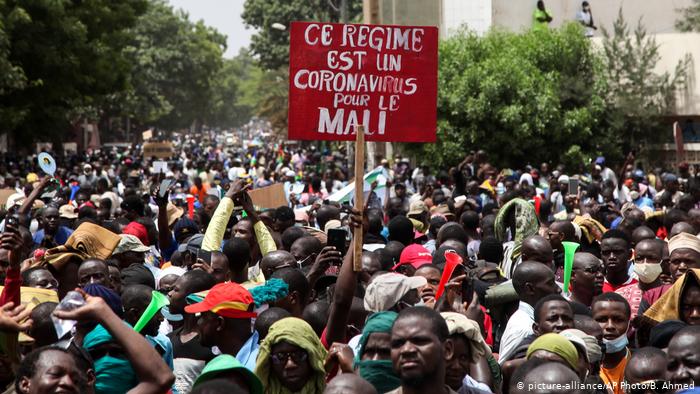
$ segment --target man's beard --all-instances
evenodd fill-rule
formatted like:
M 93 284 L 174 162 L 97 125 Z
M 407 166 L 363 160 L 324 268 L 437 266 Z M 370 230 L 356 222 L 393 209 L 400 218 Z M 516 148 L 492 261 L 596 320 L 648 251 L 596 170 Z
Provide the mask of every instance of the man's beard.
M 434 371 L 429 371 L 420 376 L 416 376 L 406 377 L 400 376 L 402 385 L 407 386 L 421 387 L 430 382 L 434 381 L 434 376 L 436 372 Z M 438 389 L 440 388 L 435 388 Z

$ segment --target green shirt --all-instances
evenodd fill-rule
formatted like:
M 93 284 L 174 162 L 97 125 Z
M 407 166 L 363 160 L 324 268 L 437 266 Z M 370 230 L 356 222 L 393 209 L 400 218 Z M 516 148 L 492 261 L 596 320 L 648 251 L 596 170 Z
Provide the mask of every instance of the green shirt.
M 532 29 L 539 31 L 547 30 L 550 22 L 544 21 L 540 21 L 540 19 L 545 19 L 550 17 L 549 13 L 540 9 L 536 8 L 533 14 L 533 25 Z

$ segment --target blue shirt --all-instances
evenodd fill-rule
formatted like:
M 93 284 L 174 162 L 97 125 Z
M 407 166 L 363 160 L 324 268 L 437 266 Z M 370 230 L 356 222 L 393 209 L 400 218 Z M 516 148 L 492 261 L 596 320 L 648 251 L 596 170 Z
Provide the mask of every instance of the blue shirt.
M 653 210 L 654 209 L 654 205 L 653 200 L 647 197 L 643 196 L 632 202 L 639 208 L 648 207 L 652 209 Z
M 256 364 L 256 360 L 258 355 L 259 349 L 259 334 L 254 330 L 252 334 L 236 355 L 235 358 L 248 369 L 252 372 L 256 371 L 255 370 Z
M 174 370 L 173 357 L 173 347 L 171 342 L 169 338 L 165 335 L 159 332 L 157 336 L 144 335 L 147 341 L 155 348 L 156 346 L 160 347 L 163 351 L 161 356 L 171 370 Z M 172 391 L 175 394 L 180 393 L 173 384 Z
M 55 235 L 54 240 L 57 245 L 63 245 L 71 235 L 74 231 L 69 228 L 64 226 L 59 226 Z M 41 245 L 45 236 L 44 228 L 36 232 L 33 238 L 35 245 Z

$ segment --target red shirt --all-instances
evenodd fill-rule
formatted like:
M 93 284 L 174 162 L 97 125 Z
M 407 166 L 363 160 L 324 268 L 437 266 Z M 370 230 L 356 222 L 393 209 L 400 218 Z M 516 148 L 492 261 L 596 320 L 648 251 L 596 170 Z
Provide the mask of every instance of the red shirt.
M 633 284 L 637 284 L 638 280 L 634 278 L 630 277 L 629 279 L 622 284 L 618 285 L 614 285 L 608 282 L 607 278 L 605 279 L 604 284 L 602 290 L 603 293 L 608 292 L 614 292 L 619 289 L 626 286 Z
M 639 287 L 635 279 L 635 283 L 625 286 L 618 288 L 615 292 L 625 298 L 629 304 L 631 309 L 631 318 L 630 320 L 635 318 L 637 314 L 643 295 L 643 291 Z

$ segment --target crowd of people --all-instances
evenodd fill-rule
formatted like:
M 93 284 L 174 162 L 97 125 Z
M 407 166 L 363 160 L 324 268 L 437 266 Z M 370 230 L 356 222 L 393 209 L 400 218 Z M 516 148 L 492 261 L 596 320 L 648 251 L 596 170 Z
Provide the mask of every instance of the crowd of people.
M 9 194 L 2 216 L 0 243 L 0 380 L 9 393 L 472 393 L 696 393 L 700 382 L 700 174 L 685 163 L 673 169 L 643 169 L 632 154 L 617 168 L 601 157 L 574 170 L 546 163 L 514 169 L 498 168 L 483 151 L 469 153 L 455 168 L 430 170 L 401 157 L 381 160 L 380 176 L 373 178 L 363 209 L 356 209 L 336 196 L 353 181 L 343 153 L 326 144 L 283 145 L 268 141 L 262 144 L 229 146 L 218 138 L 184 136 L 168 160 L 142 157 L 137 146 L 57 156 L 57 173 L 44 175 L 34 157 L 2 157 L 0 183 Z M 249 191 L 282 183 L 288 204 L 266 210 L 256 205 Z M 355 231 L 363 232 L 361 262 L 354 261 Z

